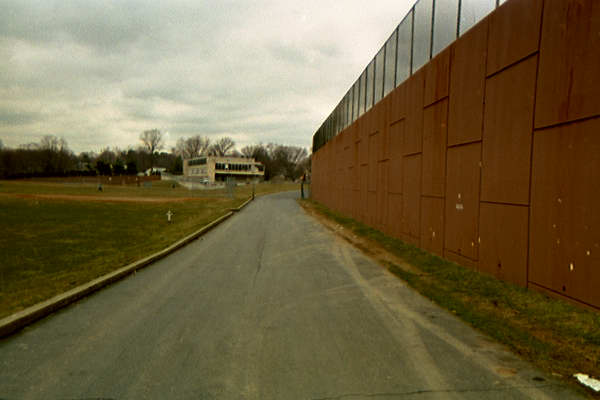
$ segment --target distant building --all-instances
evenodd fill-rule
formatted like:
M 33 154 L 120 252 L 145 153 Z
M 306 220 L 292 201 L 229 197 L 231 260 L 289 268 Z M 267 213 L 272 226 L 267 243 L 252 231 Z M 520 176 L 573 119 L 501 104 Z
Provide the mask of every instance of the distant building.
M 264 165 L 253 158 L 237 157 L 203 156 L 195 158 L 183 160 L 183 173 L 185 177 L 192 177 L 206 183 L 212 183 L 220 181 L 225 181 L 227 177 L 233 177 L 237 180 L 242 181 L 250 181 L 264 178 Z
M 155 168 L 150 168 L 145 171 L 142 175 L 149 176 L 155 174 L 161 174 L 165 172 L 166 172 L 166 168 L 160 167 L 153 167 Z

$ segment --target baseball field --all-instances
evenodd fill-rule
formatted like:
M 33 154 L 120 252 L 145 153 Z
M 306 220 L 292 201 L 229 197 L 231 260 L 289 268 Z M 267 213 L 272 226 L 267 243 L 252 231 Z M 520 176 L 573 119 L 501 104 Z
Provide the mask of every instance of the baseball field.
M 253 185 L 237 186 L 232 193 L 224 189 L 206 190 L 191 190 L 168 181 L 155 181 L 141 185 L 103 185 L 101 192 L 96 184 L 73 181 L 50 182 L 51 181 L 0 181 L 0 256 L 0 318 L 6 316 L 112 271 L 164 248 L 240 205 L 252 195 Z M 285 183 L 278 184 L 262 183 L 254 187 L 256 195 L 299 189 L 297 184 Z M 168 211 L 172 215 L 170 223 L 167 219 Z

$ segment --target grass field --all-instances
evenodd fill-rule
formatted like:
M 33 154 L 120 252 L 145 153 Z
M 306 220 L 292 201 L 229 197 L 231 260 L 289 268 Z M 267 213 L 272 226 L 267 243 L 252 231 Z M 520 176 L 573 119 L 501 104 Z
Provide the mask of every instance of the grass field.
M 0 181 L 0 230 L 4 233 L 0 244 L 0 318 L 44 300 L 164 248 L 227 212 L 230 208 L 237 207 L 252 194 L 252 185 L 238 186 L 233 198 L 226 197 L 224 190 L 192 191 L 178 186 L 173 189 L 170 182 L 154 182 L 152 187 L 120 186 L 105 186 L 102 193 L 93 185 L 12 181 Z M 256 195 L 288 190 L 298 190 L 298 184 L 256 184 Z M 167 223 L 166 212 L 173 211 L 173 223 Z M 60 196 L 73 196 L 66 199 Z
M 299 202 L 305 209 L 328 223 L 338 233 L 370 255 L 422 294 L 486 334 L 509 347 L 514 351 L 546 372 L 559 376 L 573 384 L 572 374 L 585 373 L 600 378 L 600 313 L 588 310 L 494 278 L 460 266 L 412 246 L 314 202 L 304 200 Z

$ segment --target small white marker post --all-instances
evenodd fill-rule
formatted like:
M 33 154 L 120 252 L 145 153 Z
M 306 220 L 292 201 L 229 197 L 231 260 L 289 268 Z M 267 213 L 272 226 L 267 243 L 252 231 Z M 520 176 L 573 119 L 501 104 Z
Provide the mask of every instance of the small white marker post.
M 166 214 L 168 223 L 171 223 L 171 218 L 173 214 L 170 209 L 169 211 L 168 209 L 168 212 Z

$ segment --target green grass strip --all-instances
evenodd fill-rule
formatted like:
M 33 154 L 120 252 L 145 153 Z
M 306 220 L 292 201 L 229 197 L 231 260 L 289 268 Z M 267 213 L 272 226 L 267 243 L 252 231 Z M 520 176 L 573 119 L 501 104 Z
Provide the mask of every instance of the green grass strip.
M 362 223 L 329 209 L 321 204 L 310 201 L 300 201 L 303 206 L 312 209 L 364 239 L 369 240 L 375 246 L 379 246 L 417 269 L 418 273 L 409 271 L 397 265 L 384 262 L 389 270 L 423 295 L 456 315 L 477 329 L 505 345 L 544 371 L 558 375 L 572 383 L 572 374 L 580 372 L 600 377 L 600 313 L 588 310 L 561 300 L 499 280 L 494 277 L 463 267 L 385 234 Z

